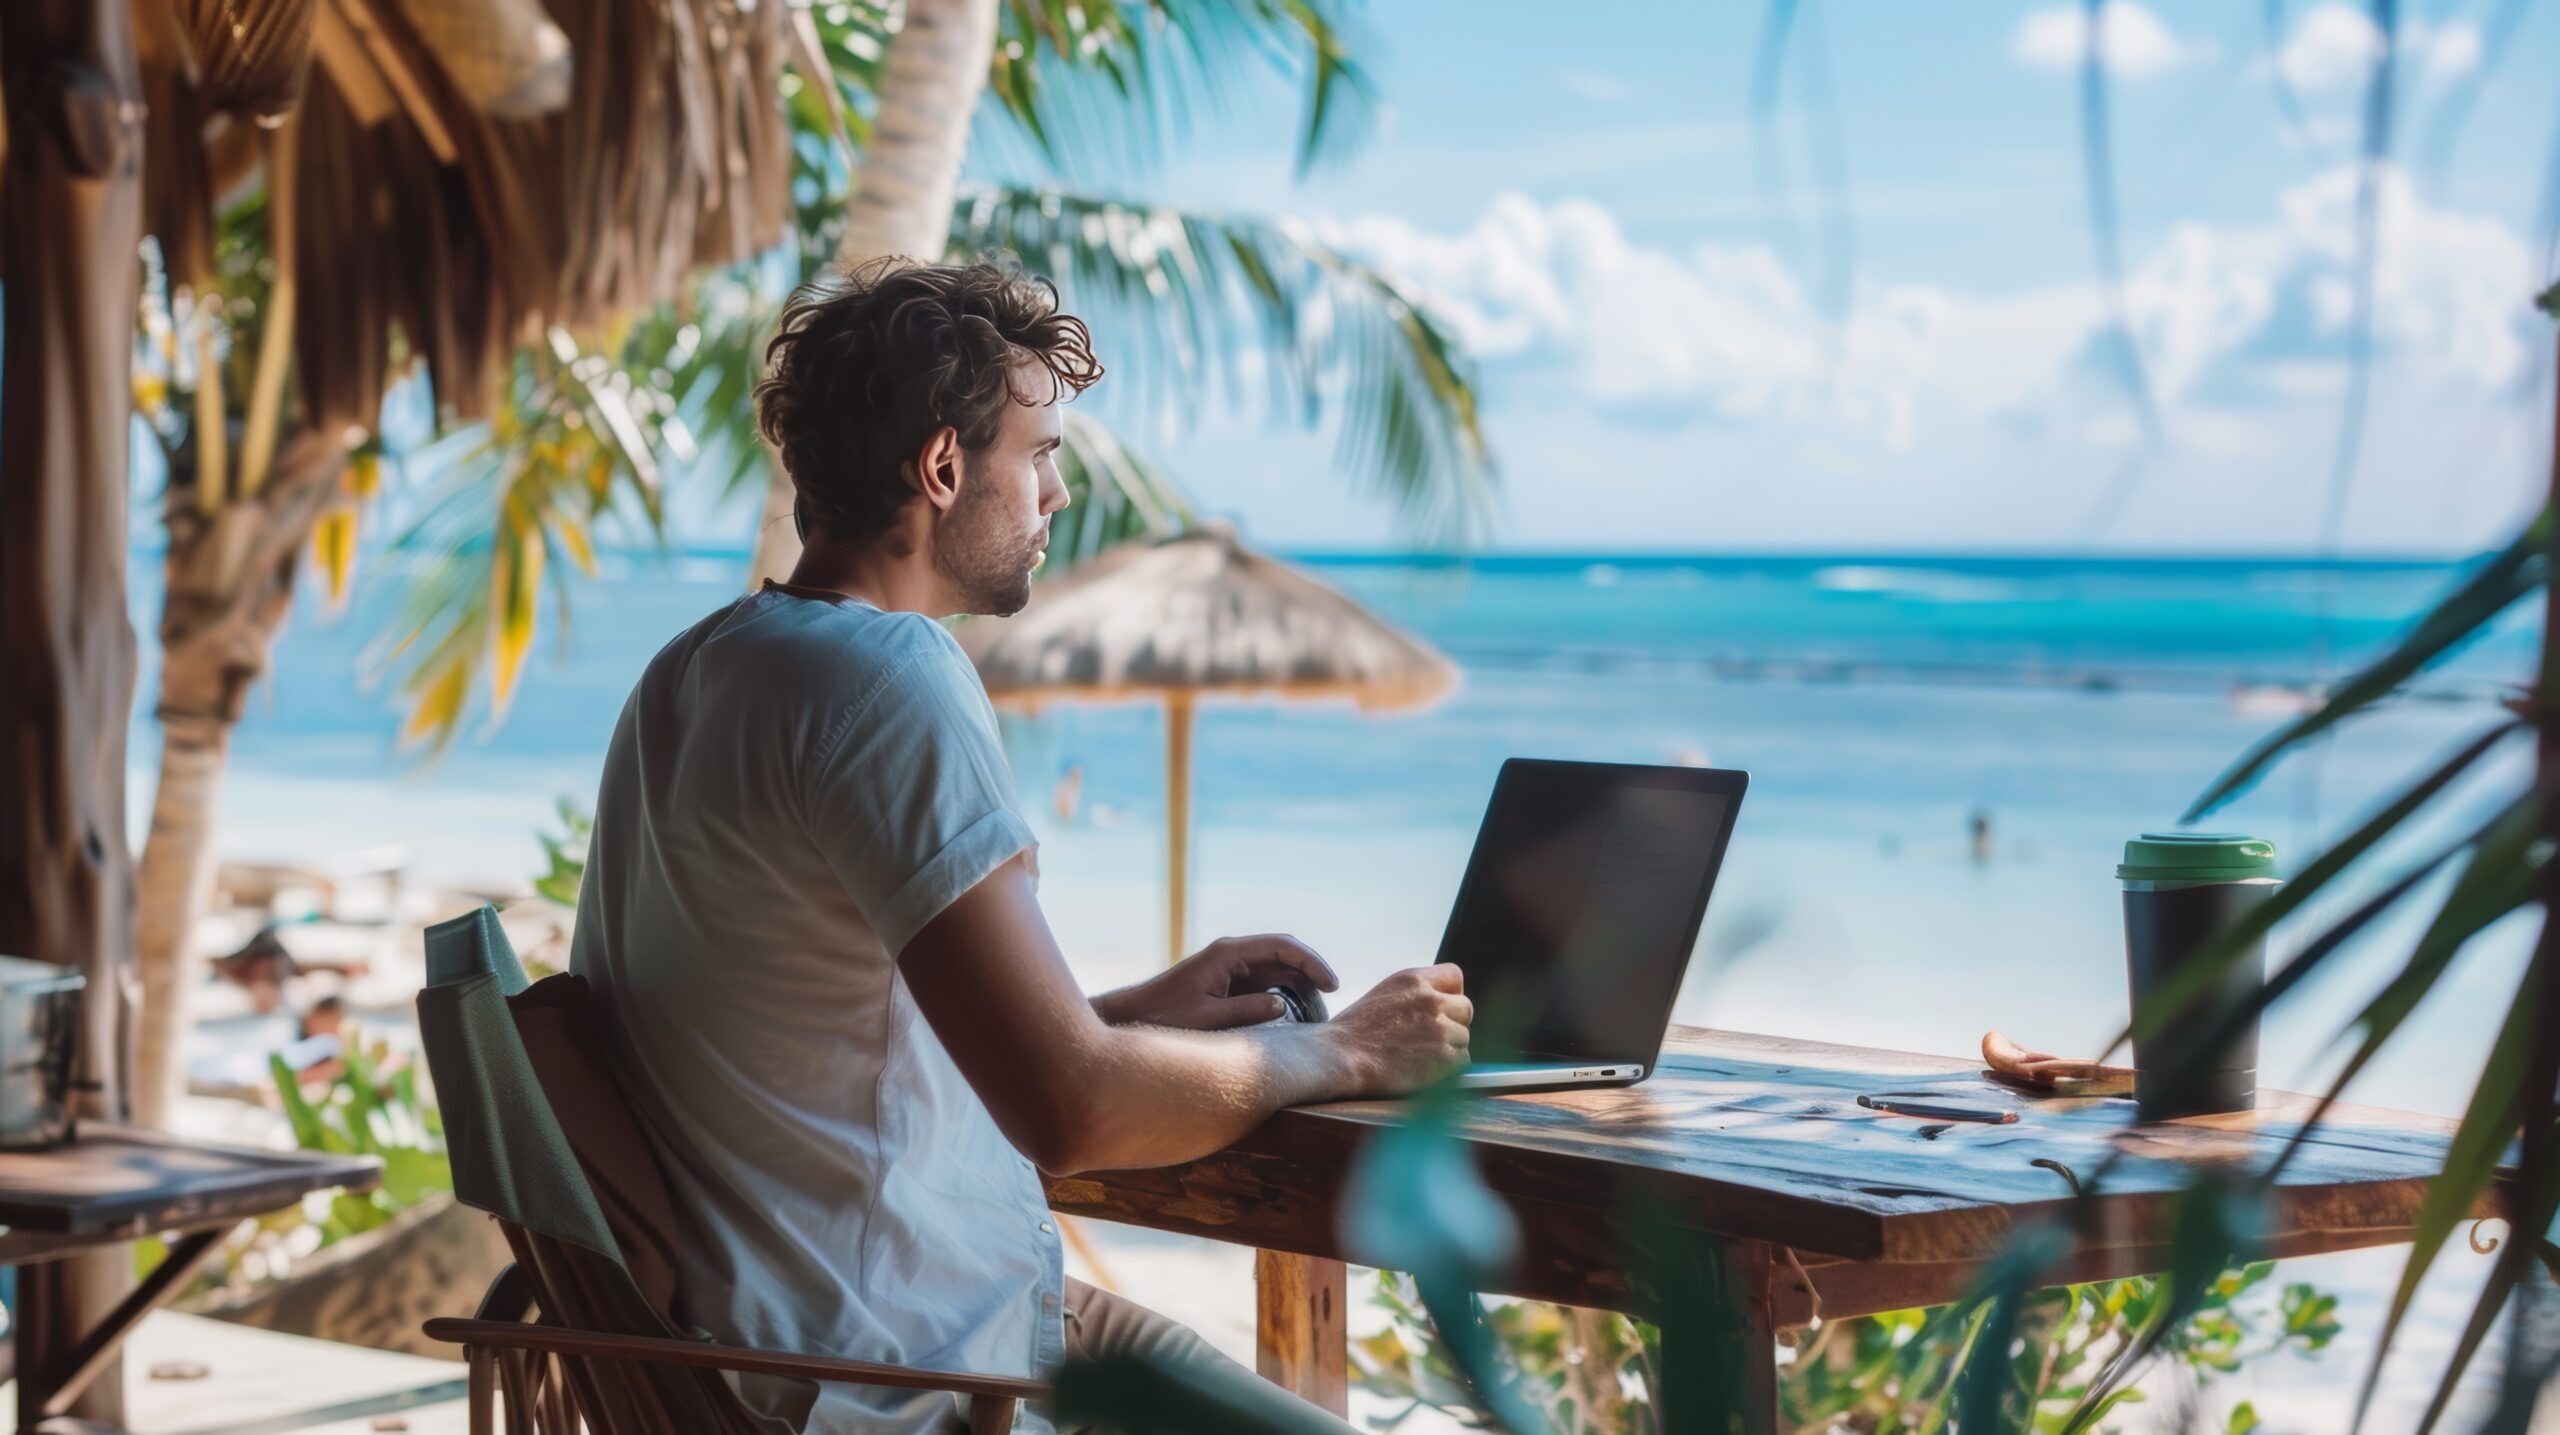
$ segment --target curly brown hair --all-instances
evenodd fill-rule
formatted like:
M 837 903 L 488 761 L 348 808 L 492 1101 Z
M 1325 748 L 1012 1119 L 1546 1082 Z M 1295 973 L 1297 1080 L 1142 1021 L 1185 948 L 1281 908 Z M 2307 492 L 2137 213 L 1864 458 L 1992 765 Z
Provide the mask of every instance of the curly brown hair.
M 759 432 L 778 454 L 797 491 L 797 513 L 803 526 L 846 540 L 865 541 L 888 530 L 913 493 L 900 472 L 935 431 L 951 426 L 964 449 L 981 450 L 996 439 L 1008 404 L 1046 401 L 1024 397 L 1015 386 L 1015 371 L 1034 364 L 1049 377 L 1056 400 L 1082 392 L 1103 376 L 1084 322 L 1059 310 L 1056 287 L 1009 264 L 930 265 L 890 256 L 803 285 L 786 304 L 766 353 L 768 372 L 755 391 Z

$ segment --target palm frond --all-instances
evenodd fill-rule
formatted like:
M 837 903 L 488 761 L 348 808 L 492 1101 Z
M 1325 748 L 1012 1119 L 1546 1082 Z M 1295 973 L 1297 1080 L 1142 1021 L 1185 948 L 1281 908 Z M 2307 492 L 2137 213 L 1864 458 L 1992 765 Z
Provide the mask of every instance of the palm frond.
M 368 674 L 396 688 L 407 708 L 402 740 L 441 755 L 464 727 L 474 696 L 486 693 L 492 720 L 504 713 L 542 623 L 541 598 L 551 596 L 554 622 L 565 636 L 570 618 L 570 577 L 595 573 L 594 525 L 622 514 L 653 535 L 662 531 L 664 469 L 704 459 L 685 415 L 709 403 L 728 381 L 687 334 L 699 328 L 663 309 L 615 338 L 615 352 L 651 354 L 656 361 L 635 369 L 555 328 L 543 348 L 523 350 L 490 419 L 443 435 L 411 460 L 428 491 L 422 510 L 393 543 L 389 567 L 399 588 L 396 617 L 365 655 Z
M 2547 582 L 2554 514 L 2546 508 L 2511 542 L 2483 562 L 2408 630 L 2394 647 L 2326 692 L 2320 705 L 2257 742 L 2188 807 L 2180 822 L 2193 823 L 2248 790 L 2281 758 L 2339 722 L 2391 699 L 2413 675 L 2457 651 L 2483 633 L 2496 618 Z
M 1069 413 L 1059 454 L 1061 474 L 1071 495 L 1070 505 L 1051 520 L 1048 566 L 1053 571 L 1090 559 L 1113 545 L 1178 532 L 1189 523 L 1191 504 L 1179 487 L 1155 465 L 1129 449 L 1100 422 L 1080 413 Z
M 1296 150 L 1299 172 L 1347 152 L 1366 136 L 1374 119 L 1374 92 L 1341 4 L 1332 0 L 1006 0 L 988 94 L 1051 167 L 1072 169 L 1097 159 L 1152 160 L 1167 136 L 1179 133 L 1255 68 L 1278 74 L 1303 92 Z
M 2383 39 L 2366 84 L 2354 219 L 2354 244 L 2347 337 L 2347 388 L 2340 407 L 2338 432 L 2334 440 L 2328 490 L 2319 527 L 2319 546 L 2324 555 L 2336 553 L 2350 496 L 2362 457 L 2371 398 L 2377 274 L 2381 245 L 2381 192 L 2394 135 L 2396 82 L 2402 38 L 2397 0 L 2368 0 L 2369 21 Z
M 2156 390 L 2132 320 L 2124 272 L 2111 125 L 2110 89 L 2104 40 L 2107 29 L 2104 0 L 2082 0 L 2084 43 L 2079 72 L 2080 133 L 2088 228 L 2106 312 L 2105 335 L 2117 365 L 2117 373 L 2140 430 L 2140 444 L 2123 462 L 2093 503 L 2084 525 L 2084 542 L 2103 535 L 2166 442 L 2167 431 Z
M 1217 395 L 1241 401 L 1248 383 L 1261 383 L 1271 412 L 1311 426 L 1338 421 L 1337 459 L 1431 538 L 1456 542 L 1474 536 L 1489 515 L 1493 475 L 1472 376 L 1451 333 L 1384 274 L 1319 242 L 1300 224 L 1128 204 L 1088 196 L 1020 187 L 984 187 L 963 191 L 955 215 L 950 253 L 956 258 L 1009 253 L 1057 281 L 1069 306 L 1093 314 L 1129 352 L 1115 367 L 1134 376 L 1146 411 L 1179 416 Z
M 1830 77 L 1827 37 L 1819 10 L 1801 0 L 1772 0 L 1765 10 L 1755 50 L 1749 104 L 1754 144 L 1754 171 L 1765 215 L 1783 252 L 1797 257 L 1811 272 L 1811 287 L 1819 293 L 1834 363 L 1847 323 L 1853 294 L 1856 237 L 1844 127 Z M 1791 50 L 1800 57 L 1811 155 L 1820 189 L 1819 242 L 1808 237 L 1808 226 L 1790 183 L 1780 108 L 1786 63 Z

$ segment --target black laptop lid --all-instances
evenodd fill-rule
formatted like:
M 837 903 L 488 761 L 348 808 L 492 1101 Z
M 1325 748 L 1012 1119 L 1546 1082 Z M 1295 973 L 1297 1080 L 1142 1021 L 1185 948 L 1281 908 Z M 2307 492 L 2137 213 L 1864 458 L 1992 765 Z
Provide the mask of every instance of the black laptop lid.
M 1480 1061 L 1540 1059 L 1653 1063 L 1659 1051 L 1747 781 L 1740 771 L 1511 759 L 1501 769 L 1437 959 L 1459 965 L 1477 1009 L 1475 1057 Z M 1511 1042 L 1502 1041 L 1499 1013 L 1509 1011 L 1519 1025 Z

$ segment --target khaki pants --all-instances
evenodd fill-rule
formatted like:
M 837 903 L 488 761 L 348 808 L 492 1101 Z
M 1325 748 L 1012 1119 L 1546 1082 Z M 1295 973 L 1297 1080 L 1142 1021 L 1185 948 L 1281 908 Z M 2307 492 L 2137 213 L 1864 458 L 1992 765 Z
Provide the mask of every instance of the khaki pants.
M 1236 1374 L 1277 1401 L 1291 1402 L 1301 1415 L 1312 1415 L 1325 1428 L 1352 1434 L 1354 1428 L 1259 1381 L 1182 1324 L 1127 1299 L 1071 1278 L 1066 1281 L 1065 1351 L 1068 1359 L 1134 1355 L 1176 1362 L 1212 1365 Z M 1091 1427 L 1061 1425 L 1061 1435 L 1092 1435 Z

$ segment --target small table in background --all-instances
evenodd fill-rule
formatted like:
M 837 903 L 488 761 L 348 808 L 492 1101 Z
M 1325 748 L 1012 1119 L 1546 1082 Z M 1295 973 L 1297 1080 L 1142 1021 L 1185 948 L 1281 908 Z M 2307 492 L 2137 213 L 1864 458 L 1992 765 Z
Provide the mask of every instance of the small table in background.
M 47 1286 L 62 1258 L 159 1234 L 169 1237 L 168 1254 L 97 1326 L 85 1332 L 32 1332 L 13 1319 L 17 1382 L 17 1428 L 26 1432 L 63 1413 L 107 1366 L 138 1322 L 179 1290 L 239 1222 L 295 1205 L 309 1192 L 334 1188 L 362 1192 L 380 1183 L 380 1163 L 371 1157 L 269 1151 L 201 1142 L 85 1121 L 72 1142 L 46 1152 L 0 1153 L 0 1264 L 17 1268 L 16 1312 L 45 1307 Z
M 1754 1432 L 1776 1429 L 1775 1331 L 1794 1324 L 1952 1302 L 2020 1225 L 2064 1211 L 2076 1182 L 2121 1149 L 2078 1251 L 2053 1278 L 2076 1283 L 2166 1270 L 2172 1198 L 2201 1164 L 2262 1171 L 2302 1123 L 2310 1098 L 2262 1091 L 2257 1111 L 2134 1127 L 2130 1100 L 2033 1096 L 1992 1082 L 1970 1061 L 1673 1026 L 1655 1075 L 1637 1087 L 1486 1097 L 1470 1108 L 1460 1129 L 1487 1181 L 1518 1215 L 1526 1248 L 1502 1294 L 1635 1313 L 1663 1322 L 1663 1407 L 1678 1429 L 1685 1378 L 1739 1383 Z M 1335 1218 L 1347 1173 L 1367 1136 L 1402 1117 L 1397 1102 L 1356 1102 L 1286 1110 L 1229 1149 L 1180 1167 L 1052 1179 L 1047 1193 L 1057 1211 L 1257 1246 L 1258 1366 L 1264 1376 L 1341 1415 L 1346 1410 L 1346 1278 Z M 2438 1118 L 2343 1105 L 2334 1107 L 2272 1191 L 2263 1256 L 2288 1257 L 2403 1242 L 2456 1126 Z M 1872 1112 L 1855 1098 L 1889 1093 L 2017 1110 L 2015 1124 L 1941 1124 Z M 1693 1232 L 1670 1252 L 1643 1250 L 1624 1214 L 1631 1196 Z M 1672 1289 L 1707 1290 L 1714 1299 L 1666 1304 Z

